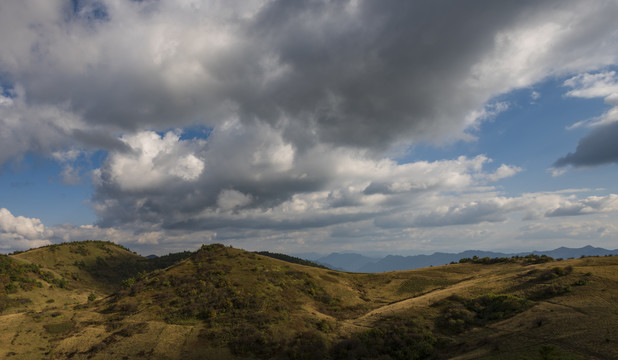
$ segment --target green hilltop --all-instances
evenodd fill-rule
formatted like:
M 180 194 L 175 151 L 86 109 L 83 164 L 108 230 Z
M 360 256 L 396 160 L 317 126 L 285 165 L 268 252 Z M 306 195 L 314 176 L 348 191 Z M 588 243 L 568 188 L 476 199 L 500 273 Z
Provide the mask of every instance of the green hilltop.
M 0 257 L 0 357 L 10 359 L 112 359 L 135 358 L 164 359 L 555 359 L 618 359 L 618 257 L 591 257 L 558 261 L 538 256 L 491 259 L 465 259 L 456 264 L 406 271 L 373 274 L 349 273 L 330 270 L 282 254 L 254 253 L 217 244 L 205 245 L 195 252 L 187 252 L 151 259 L 140 256 L 121 246 L 104 241 L 87 241 L 54 245 Z

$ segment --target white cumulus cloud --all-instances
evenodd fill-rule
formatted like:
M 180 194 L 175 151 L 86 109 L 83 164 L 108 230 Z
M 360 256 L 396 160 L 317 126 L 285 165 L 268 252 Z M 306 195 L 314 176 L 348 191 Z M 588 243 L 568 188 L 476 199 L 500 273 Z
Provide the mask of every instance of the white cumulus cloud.
M 0 208 L 0 248 L 4 250 L 10 249 L 17 250 L 21 250 L 50 244 L 49 238 L 53 235 L 53 231 L 46 229 L 44 225 L 39 219 L 20 216 L 14 216 L 8 209 Z
M 181 141 L 179 135 L 173 132 L 167 132 L 163 137 L 152 131 L 146 131 L 131 135 L 122 136 L 121 140 L 127 144 L 131 151 L 113 153 L 108 157 L 106 166 L 103 171 L 123 190 L 151 190 L 164 185 L 172 181 L 195 181 L 200 175 L 204 169 L 204 161 L 193 152 L 203 146 L 200 141 Z M 102 172 L 98 171 L 97 176 L 103 176 Z

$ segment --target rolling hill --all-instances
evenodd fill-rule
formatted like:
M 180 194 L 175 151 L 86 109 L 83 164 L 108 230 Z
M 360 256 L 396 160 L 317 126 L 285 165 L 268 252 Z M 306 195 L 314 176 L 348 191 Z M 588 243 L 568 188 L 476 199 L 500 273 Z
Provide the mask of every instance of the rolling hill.
M 196 252 L 153 259 L 144 258 L 112 243 L 91 241 L 50 246 L 0 258 L 0 305 L 0 357 L 11 359 L 112 359 L 135 358 L 166 359 L 448 359 L 618 359 L 618 257 L 606 256 L 556 261 L 546 256 L 532 255 L 513 258 L 470 258 L 456 264 L 414 270 L 383 273 L 349 273 L 298 264 L 216 244 L 206 245 Z

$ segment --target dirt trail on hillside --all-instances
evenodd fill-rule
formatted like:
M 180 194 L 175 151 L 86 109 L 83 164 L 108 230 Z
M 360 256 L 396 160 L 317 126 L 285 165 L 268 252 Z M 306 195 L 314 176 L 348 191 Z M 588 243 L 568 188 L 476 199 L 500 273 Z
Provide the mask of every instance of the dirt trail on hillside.
M 455 293 L 460 293 L 467 288 L 476 287 L 482 287 L 483 283 L 491 282 L 491 279 L 483 275 L 476 273 L 472 279 L 465 280 L 445 288 L 437 289 L 424 294 L 385 305 L 369 312 L 357 318 L 341 321 L 340 324 L 344 333 L 354 332 L 359 330 L 372 328 L 375 321 L 388 316 L 394 315 L 412 308 L 422 308 L 427 309 L 430 305 Z

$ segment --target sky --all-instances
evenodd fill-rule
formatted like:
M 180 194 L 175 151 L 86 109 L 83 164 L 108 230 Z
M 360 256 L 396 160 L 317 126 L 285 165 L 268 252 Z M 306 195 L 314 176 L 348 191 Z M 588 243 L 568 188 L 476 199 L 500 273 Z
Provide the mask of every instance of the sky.
M 0 3 L 0 253 L 63 242 L 96 239 L 118 242 L 143 255 L 193 250 L 206 243 L 221 243 L 244 249 L 299 253 L 356 252 L 366 254 L 413 254 L 467 250 L 526 251 L 590 245 L 618 249 L 618 0 L 473 0 L 469 1 L 277 0 L 5 0 Z

